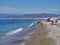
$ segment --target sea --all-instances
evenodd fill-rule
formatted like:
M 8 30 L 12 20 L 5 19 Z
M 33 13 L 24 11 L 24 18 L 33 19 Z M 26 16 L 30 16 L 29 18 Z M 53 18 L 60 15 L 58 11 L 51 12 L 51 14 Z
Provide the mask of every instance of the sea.
M 19 42 L 20 43 L 22 41 L 24 42 L 26 40 L 22 40 L 20 38 L 20 42 L 18 38 L 18 37 L 21 38 L 23 36 L 27 37 L 26 36 L 29 32 L 33 32 L 37 24 L 36 20 L 32 20 L 28 19 L 27 20 L 19 19 L 0 19 L 0 45 L 18 45 L 14 43 L 18 43 Z

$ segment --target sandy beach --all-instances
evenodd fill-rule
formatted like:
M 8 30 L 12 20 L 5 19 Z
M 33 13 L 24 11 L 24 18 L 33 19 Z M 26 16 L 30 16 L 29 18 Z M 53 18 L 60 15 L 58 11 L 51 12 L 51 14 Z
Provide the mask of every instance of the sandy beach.
M 31 39 L 30 37 L 28 44 L 27 42 L 26 45 L 60 45 L 60 28 L 59 27 L 60 25 L 56 24 L 58 25 L 50 25 L 50 23 L 49 22 L 45 22 L 43 21 L 42 23 L 40 22 L 36 29 L 36 31 L 31 35 Z M 42 24 L 43 22 L 43 26 Z
M 60 45 L 60 24 L 59 26 L 60 23 L 59 23 L 56 25 L 50 25 L 50 22 L 40 21 L 39 21 L 37 26 L 35 28 L 34 26 L 32 30 L 30 27 L 30 30 L 26 29 L 26 31 L 18 32 L 18 33 L 11 36 L 3 39 L 0 43 L 0 45 Z M 21 34 L 21 35 L 20 36 L 20 34 Z

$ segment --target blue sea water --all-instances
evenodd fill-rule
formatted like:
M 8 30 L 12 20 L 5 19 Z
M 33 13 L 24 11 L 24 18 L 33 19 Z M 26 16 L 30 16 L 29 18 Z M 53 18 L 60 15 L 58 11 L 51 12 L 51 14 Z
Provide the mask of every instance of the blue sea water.
M 28 26 L 30 24 L 36 20 L 25 20 L 13 19 L 2 19 L 4 20 L 0 19 L 0 36 L 1 36 L 8 32 L 19 28 L 23 28 Z

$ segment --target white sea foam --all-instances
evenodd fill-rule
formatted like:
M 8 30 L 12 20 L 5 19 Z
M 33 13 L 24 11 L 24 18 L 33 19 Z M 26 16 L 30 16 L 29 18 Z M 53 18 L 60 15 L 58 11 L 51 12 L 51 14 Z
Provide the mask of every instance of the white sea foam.
M 22 29 L 24 28 L 20 28 L 15 30 L 14 30 L 7 33 L 4 35 L 9 35 L 9 36 L 19 32 L 20 31 L 24 30 Z M 36 21 L 32 23 L 27 27 L 32 27 L 36 22 Z
M 31 27 L 36 23 L 36 21 L 32 23 L 28 26 Z
M 34 23 L 32 23 L 28 26 L 30 27 L 34 25 Z
M 19 28 L 19 29 L 14 30 L 7 33 L 4 35 L 12 35 L 16 33 L 18 33 L 18 32 L 23 30 L 23 28 Z

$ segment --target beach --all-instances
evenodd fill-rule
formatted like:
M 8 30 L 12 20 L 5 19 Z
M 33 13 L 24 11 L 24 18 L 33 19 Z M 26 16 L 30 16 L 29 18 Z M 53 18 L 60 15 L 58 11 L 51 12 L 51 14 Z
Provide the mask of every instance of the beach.
M 60 45 L 60 29 L 58 25 L 59 25 L 59 23 L 56 25 L 51 25 L 49 24 L 51 23 L 42 21 L 42 23 L 40 22 L 36 29 L 36 33 L 35 31 L 31 36 L 31 38 L 30 38 L 28 43 L 25 44 L 27 45 Z M 43 24 L 43 25 L 40 24 L 44 23 Z
M 0 41 L 0 45 L 59 45 L 60 44 L 60 28 L 59 27 L 60 27 L 60 25 L 59 26 L 60 22 L 57 23 L 57 25 L 50 25 L 50 22 L 46 22 L 46 21 L 38 20 L 37 22 L 31 23 L 30 25 L 28 25 L 28 27 L 24 28 L 23 29 L 26 29 L 21 31 L 19 30 L 23 28 L 19 28 L 14 31 L 12 31 L 12 33 L 10 32 L 10 33 L 7 33 L 8 35 L 4 37 L 3 37 L 3 39 L 0 38 L 1 41 Z M 12 35 L 8 36 L 11 33 Z M 15 33 L 14 35 L 13 32 Z M 17 34 L 16 31 L 17 31 Z M 36 24 L 37 23 L 37 24 Z M 35 24 L 36 24 L 36 25 Z

